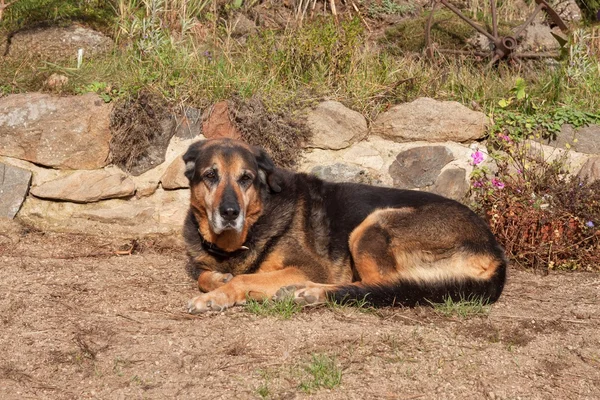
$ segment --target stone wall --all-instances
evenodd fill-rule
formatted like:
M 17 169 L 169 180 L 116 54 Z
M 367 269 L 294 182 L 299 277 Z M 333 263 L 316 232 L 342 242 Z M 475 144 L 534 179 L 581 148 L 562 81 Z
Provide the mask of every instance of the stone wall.
M 59 97 L 37 92 L 0 97 L 0 218 L 16 219 L 44 230 L 95 233 L 132 237 L 155 233 L 179 234 L 188 205 L 189 191 L 181 157 L 190 144 L 205 137 L 239 136 L 226 112 L 205 113 L 204 121 L 190 121 L 189 115 L 202 115 L 196 110 L 186 109 L 182 116 L 174 116 L 173 133 L 164 153 L 164 162 L 136 176 L 108 164 L 111 133 L 109 127 L 111 107 L 95 95 Z M 460 200 L 468 196 L 470 175 L 472 171 L 471 156 L 476 149 L 485 150 L 484 139 L 489 118 L 458 103 L 422 98 L 392 108 L 381 115 L 369 126 L 363 116 L 335 101 L 325 101 L 307 112 L 307 123 L 312 132 L 312 141 L 307 143 L 297 169 L 332 181 L 348 181 L 430 191 Z M 567 142 L 574 145 L 569 154 L 574 172 L 595 179 L 600 178 L 600 127 L 594 126 L 576 130 L 566 126 L 555 142 L 538 146 L 549 155 L 560 153 Z M 223 108 L 221 103 L 214 110 Z

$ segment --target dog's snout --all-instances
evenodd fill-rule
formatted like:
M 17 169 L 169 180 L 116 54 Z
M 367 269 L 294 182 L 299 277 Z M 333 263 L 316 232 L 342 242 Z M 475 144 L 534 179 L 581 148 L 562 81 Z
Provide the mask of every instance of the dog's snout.
M 223 198 L 219 208 L 219 212 L 222 218 L 227 221 L 232 221 L 236 219 L 240 214 L 240 207 L 238 202 L 234 190 L 230 187 L 226 187 Z
M 240 212 L 239 206 L 235 205 L 236 206 L 221 206 L 220 209 L 220 213 L 223 219 L 230 221 L 234 220 L 239 216 Z

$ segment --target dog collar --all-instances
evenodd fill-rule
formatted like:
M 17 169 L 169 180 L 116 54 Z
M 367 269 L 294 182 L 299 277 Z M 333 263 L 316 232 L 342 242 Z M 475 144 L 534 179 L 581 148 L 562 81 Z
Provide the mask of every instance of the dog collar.
M 243 245 L 238 249 L 231 252 L 226 251 L 222 249 L 215 244 L 204 239 L 198 228 L 198 232 L 201 242 L 202 246 L 209 254 L 223 258 L 228 258 L 236 256 L 250 249 L 244 245 Z

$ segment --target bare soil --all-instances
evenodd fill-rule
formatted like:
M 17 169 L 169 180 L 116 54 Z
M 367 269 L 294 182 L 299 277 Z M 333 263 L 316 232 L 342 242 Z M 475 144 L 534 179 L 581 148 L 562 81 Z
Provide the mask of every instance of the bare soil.
M 131 398 L 250 399 L 254 398 L 313 399 L 600 399 L 600 275 L 591 273 L 551 273 L 545 277 L 511 269 L 505 293 L 487 314 L 467 318 L 443 316 L 431 308 L 363 310 L 325 307 L 306 309 L 288 320 L 254 315 L 241 307 L 217 313 L 191 317 L 183 310 L 187 300 L 198 292 L 187 272 L 184 250 L 159 240 L 134 241 L 61 234 L 30 232 L 16 225 L 0 227 L 0 398 L 5 399 L 112 399 Z M 311 377 L 306 370 L 314 355 L 329 355 L 342 371 L 341 384 L 333 389 L 314 389 L 309 394 L 300 385 Z

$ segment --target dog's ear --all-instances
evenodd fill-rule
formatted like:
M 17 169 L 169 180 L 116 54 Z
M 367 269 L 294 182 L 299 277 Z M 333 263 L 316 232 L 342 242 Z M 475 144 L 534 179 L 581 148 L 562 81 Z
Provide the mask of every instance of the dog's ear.
M 259 170 L 259 176 L 261 180 L 268 185 L 271 191 L 278 193 L 282 191 L 283 179 L 277 172 L 277 170 L 273 162 L 266 152 L 266 151 L 259 147 L 253 147 L 253 149 L 258 166 Z
M 182 157 L 185 164 L 185 175 L 188 179 L 191 185 L 195 173 L 195 169 L 197 159 L 200 154 L 201 149 L 205 142 L 204 140 L 193 143 Z

